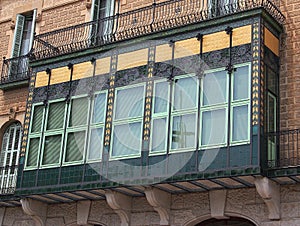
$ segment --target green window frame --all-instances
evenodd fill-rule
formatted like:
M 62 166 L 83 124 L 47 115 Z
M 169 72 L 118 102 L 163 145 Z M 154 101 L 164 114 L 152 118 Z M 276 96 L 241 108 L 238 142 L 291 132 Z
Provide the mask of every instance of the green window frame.
M 229 86 L 229 76 L 227 72 L 224 68 L 206 71 L 201 83 L 201 88 L 202 92 L 200 97 L 201 101 L 200 112 L 200 130 L 199 143 L 201 149 L 220 147 L 227 145 L 228 131 L 228 92 L 231 90 L 230 109 L 230 145 L 236 145 L 248 143 L 250 142 L 250 90 L 251 68 L 249 63 L 245 64 L 234 65 L 236 70 L 231 74 L 231 89 Z
M 103 149 L 103 143 L 105 128 L 106 113 L 107 99 L 107 91 L 103 91 L 105 92 L 99 92 L 95 93 L 91 110 L 90 126 L 89 133 L 89 138 L 88 149 L 86 159 L 87 162 L 96 162 L 101 161 L 102 157 Z
M 129 86 L 117 88 L 115 91 L 116 93 L 114 109 L 114 117 L 112 129 L 112 135 L 113 133 L 110 149 L 110 159 L 118 159 L 132 157 L 141 157 L 142 142 L 143 120 L 144 111 L 145 89 L 145 83 L 140 84 Z
M 32 109 L 31 122 L 30 126 L 29 131 L 25 161 L 25 170 L 27 170 L 36 169 L 38 166 L 38 162 L 40 153 L 40 149 L 42 137 L 42 130 L 44 122 L 45 111 L 45 107 L 42 103 L 38 103 L 33 105 Z
M 46 114 L 45 116 L 46 118 L 44 130 L 44 135 L 42 140 L 41 155 L 40 164 L 40 168 L 45 168 L 57 166 L 61 165 L 61 157 L 63 145 L 64 135 L 66 116 L 66 111 L 67 107 L 65 99 L 58 99 L 60 100 L 49 101 Z
M 90 109 L 90 99 L 87 94 L 86 95 L 78 96 L 72 97 L 70 101 L 67 121 L 67 125 L 65 137 L 64 151 L 63 156 L 63 165 L 69 165 L 80 164 L 84 163 L 86 152 L 87 147 L 86 146 L 88 122 Z
M 196 146 L 197 138 L 196 139 L 197 129 L 197 114 L 199 90 L 199 81 L 195 74 L 186 74 L 188 75 L 179 76 L 174 78 L 173 88 L 172 103 L 171 118 L 170 131 L 170 152 L 174 152 L 189 151 L 195 150 Z
M 166 153 L 167 148 L 168 136 L 169 114 L 170 92 L 170 82 L 165 79 L 163 80 L 155 81 L 154 83 L 152 115 L 151 121 L 150 150 L 149 155 L 156 155 Z

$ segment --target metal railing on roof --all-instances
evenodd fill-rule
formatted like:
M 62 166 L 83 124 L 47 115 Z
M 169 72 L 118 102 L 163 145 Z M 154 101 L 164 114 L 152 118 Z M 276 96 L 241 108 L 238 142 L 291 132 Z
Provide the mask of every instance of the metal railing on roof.
M 32 60 L 37 60 L 70 53 L 86 49 L 104 45 L 152 33 L 161 31 L 216 18 L 258 8 L 263 8 L 276 20 L 282 24 L 284 20 L 284 16 L 273 2 L 273 0 L 238 0 L 226 5 L 207 5 L 204 0 L 170 0 L 161 3 L 157 3 L 135 10 L 116 15 L 99 20 L 88 22 L 42 34 L 35 36 L 33 48 L 31 52 Z

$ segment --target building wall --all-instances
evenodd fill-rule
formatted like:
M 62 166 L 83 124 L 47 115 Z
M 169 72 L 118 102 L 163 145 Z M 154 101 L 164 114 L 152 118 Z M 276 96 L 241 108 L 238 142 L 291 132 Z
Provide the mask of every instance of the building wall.
M 300 224 L 300 214 L 299 210 L 300 206 L 300 185 L 292 185 L 288 186 L 281 186 L 281 219 L 277 221 L 272 221 L 268 219 L 268 210 L 266 205 L 254 188 L 238 189 L 232 189 L 227 191 L 227 195 L 225 207 L 225 215 L 239 217 L 247 219 L 260 226 L 288 226 Z M 175 226 L 193 226 L 207 219 L 210 219 L 210 205 L 208 192 L 200 193 L 178 194 L 172 196 L 172 200 L 170 216 L 170 225 Z M 160 219 L 158 214 L 148 203 L 145 197 L 137 197 L 132 200 L 131 222 L 130 226 L 158 226 Z M 63 204 L 48 205 L 46 226 L 59 226 L 76 225 L 77 213 L 76 203 L 67 203 Z M 106 226 L 120 226 L 120 220 L 118 216 L 107 204 L 104 199 L 99 201 L 92 201 L 91 208 L 88 219 L 89 223 L 102 224 Z M 2 225 L 5 226 L 28 225 L 33 225 L 33 221 L 23 213 L 21 207 L 6 208 Z
M 299 40 L 300 32 L 300 1 L 293 1 L 293 2 L 282 0 L 280 3 L 280 10 L 285 14 L 286 20 L 284 27 L 284 32 L 282 36 L 281 55 L 280 87 L 281 104 L 280 113 L 281 125 L 281 129 L 295 129 L 300 127 L 300 119 L 299 121 L 300 113 L 300 76 L 299 78 L 300 70 L 300 60 L 299 56 L 300 52 L 300 38 Z

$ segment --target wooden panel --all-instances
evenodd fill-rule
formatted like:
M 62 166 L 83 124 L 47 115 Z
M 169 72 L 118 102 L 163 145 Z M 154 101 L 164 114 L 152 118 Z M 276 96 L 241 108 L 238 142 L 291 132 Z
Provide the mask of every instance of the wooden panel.
M 122 54 L 119 55 L 118 59 L 118 63 L 117 70 L 122 70 L 136 67 L 140 66 L 145 65 L 148 63 L 148 49 L 142 49 L 140 50 L 139 50 Z
M 93 65 L 89 60 L 88 62 L 78 63 L 80 64 L 75 64 L 73 68 L 73 73 L 72 80 L 76 80 L 93 76 Z
M 95 74 L 97 75 L 106 74 L 110 72 L 110 65 L 111 57 L 108 57 L 104 58 L 96 60 L 96 65 Z
M 229 35 L 227 35 L 225 31 L 220 31 L 222 32 L 211 33 L 213 34 L 205 35 L 203 38 L 203 52 L 209 52 L 223 49 L 229 47 Z M 233 29 L 233 46 L 236 46 L 251 43 L 251 25 L 241 27 Z
M 41 87 L 46 86 L 48 85 L 48 81 L 49 77 L 45 71 L 41 71 L 43 72 L 39 72 L 36 74 L 36 78 L 35 87 Z
M 277 38 L 265 27 L 264 30 L 264 40 L 265 44 L 272 52 L 278 56 L 279 56 L 279 39 Z
M 200 53 L 200 42 L 196 39 L 198 38 L 190 38 L 192 39 L 188 39 L 176 42 L 175 45 L 175 49 L 174 58 L 179 58 L 188 56 L 195 55 Z M 169 48 L 171 49 L 170 46 Z
M 156 47 L 156 51 L 155 62 L 161 62 L 169 60 L 173 59 L 172 58 L 172 47 L 169 46 L 169 44 L 163 44 L 165 45 L 160 45 Z
M 51 72 L 50 85 L 66 82 L 70 80 L 70 75 L 71 71 L 66 67 L 61 67 L 63 68 L 57 68 L 52 70 Z

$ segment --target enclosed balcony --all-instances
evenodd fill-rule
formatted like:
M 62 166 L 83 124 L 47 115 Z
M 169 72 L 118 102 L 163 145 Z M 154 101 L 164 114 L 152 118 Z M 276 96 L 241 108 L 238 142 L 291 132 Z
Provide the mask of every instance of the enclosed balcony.
M 30 55 L 32 69 L 24 128 L 16 194 L 51 203 L 66 202 L 88 199 L 104 199 L 107 188 L 132 196 L 143 196 L 146 189 L 150 186 L 172 193 L 206 191 L 223 188 L 234 188 L 253 187 L 256 177 L 263 176 L 267 161 L 272 162 L 272 156 L 267 156 L 264 139 L 266 133 L 270 132 L 266 118 L 278 126 L 278 118 L 266 117 L 274 108 L 267 109 L 267 96 L 273 98 L 275 109 L 278 102 L 278 94 L 279 72 L 279 45 L 284 17 L 272 1 L 239 1 L 219 7 L 208 6 L 201 1 L 177 1 L 164 2 L 99 20 L 35 36 L 34 45 Z

